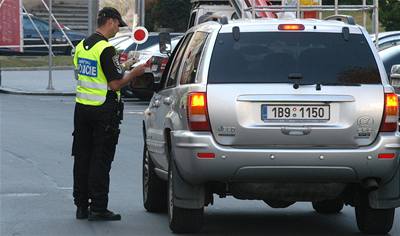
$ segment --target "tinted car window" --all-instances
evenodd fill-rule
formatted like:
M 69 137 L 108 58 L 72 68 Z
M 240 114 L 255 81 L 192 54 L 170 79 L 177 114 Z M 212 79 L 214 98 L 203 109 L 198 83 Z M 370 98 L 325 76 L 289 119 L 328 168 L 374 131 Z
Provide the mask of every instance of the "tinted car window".
M 378 68 L 373 55 L 364 36 L 350 33 L 349 40 L 345 40 L 343 34 L 335 33 L 280 32 L 245 32 L 240 34 L 240 39 L 236 42 L 231 33 L 219 34 L 214 48 L 209 71 L 208 83 L 290 83 L 288 77 L 293 74 L 300 75 L 302 79 L 301 83 L 332 83 L 336 84 L 351 83 L 376 84 L 381 83 Z
M 201 32 L 197 32 L 192 38 L 189 44 L 184 57 L 183 62 L 184 62 L 180 82 L 181 84 L 185 84 L 194 83 L 195 78 L 197 73 L 197 70 L 201 55 L 207 38 L 207 33 Z
M 197 13 L 197 11 L 196 11 L 194 12 L 193 12 L 190 18 L 190 19 L 189 23 L 188 28 L 192 28 L 190 27 L 194 26 Z
M 173 57 L 174 59 L 177 52 L 177 50 L 181 47 L 179 46 L 183 44 L 184 38 L 181 38 L 174 49 L 173 49 L 172 53 L 169 57 L 167 64 L 166 64 L 164 72 L 162 74 L 160 83 L 161 85 L 160 89 L 161 88 L 165 87 L 166 82 L 168 74 L 169 74 L 170 69 L 172 65 Z
M 177 81 L 178 73 L 180 66 L 182 60 L 183 54 L 193 34 L 188 34 L 188 35 L 184 40 L 182 44 L 178 50 L 173 62 L 170 73 L 169 72 L 169 77 L 167 78 L 166 87 L 171 87 L 175 86 Z
M 33 18 L 33 20 L 35 24 L 41 33 L 47 33 L 48 31 L 48 24 L 40 20 Z
M 33 18 L 32 19 L 39 31 L 43 34 L 48 32 L 48 24 L 40 20 Z M 28 17 L 24 17 L 23 20 L 23 26 L 24 30 L 31 31 L 37 32 L 33 25 L 29 18 Z

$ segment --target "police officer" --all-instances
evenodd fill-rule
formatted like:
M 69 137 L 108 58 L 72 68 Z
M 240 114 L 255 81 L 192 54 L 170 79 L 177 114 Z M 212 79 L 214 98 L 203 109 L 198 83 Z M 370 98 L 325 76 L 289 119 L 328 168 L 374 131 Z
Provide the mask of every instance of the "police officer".
M 108 210 L 109 174 L 119 136 L 119 126 L 123 112 L 123 106 L 120 96 L 120 89 L 138 76 L 144 73 L 144 66 L 138 66 L 124 76 L 115 49 L 107 40 L 112 37 L 119 31 L 119 27 L 127 26 L 116 9 L 109 7 L 104 7 L 98 14 L 96 32 L 78 44 L 74 58 L 74 64 L 78 74 L 76 93 L 76 103 L 74 117 L 74 125 L 72 154 L 74 158 L 74 166 L 73 170 L 74 180 L 74 187 L 73 192 L 74 202 L 77 207 L 76 219 L 103 220 L 120 220 L 121 216 Z

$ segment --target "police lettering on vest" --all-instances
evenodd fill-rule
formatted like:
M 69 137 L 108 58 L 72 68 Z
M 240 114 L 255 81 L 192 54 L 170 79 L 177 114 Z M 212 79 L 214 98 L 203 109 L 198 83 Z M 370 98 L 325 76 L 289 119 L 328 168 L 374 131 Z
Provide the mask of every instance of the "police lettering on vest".
M 83 47 L 84 39 L 76 46 L 76 51 L 74 57 L 74 64 L 78 74 L 78 82 L 76 88 L 76 102 L 81 104 L 95 106 L 99 106 L 103 104 L 106 100 L 108 92 L 108 82 L 106 77 L 102 69 L 100 62 L 100 56 L 105 49 L 112 46 L 110 43 L 104 40 L 97 42 L 93 47 L 88 50 Z M 117 91 L 118 100 L 120 97 L 120 93 L 121 92 Z
M 81 75 L 83 75 L 91 77 L 97 77 L 97 61 L 92 60 L 84 58 L 78 58 L 78 73 Z

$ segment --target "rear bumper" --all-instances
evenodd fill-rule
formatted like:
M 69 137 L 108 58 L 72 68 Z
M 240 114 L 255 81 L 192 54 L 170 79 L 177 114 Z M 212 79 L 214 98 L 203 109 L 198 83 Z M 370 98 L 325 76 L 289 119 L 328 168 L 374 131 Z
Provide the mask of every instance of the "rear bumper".
M 210 133 L 184 131 L 171 131 L 172 150 L 175 162 L 178 170 L 184 180 L 193 184 L 200 184 L 211 181 L 230 182 L 324 182 L 357 183 L 367 178 L 380 178 L 382 184 L 390 181 L 397 172 L 400 160 L 400 133 L 388 135 L 380 134 L 374 144 L 370 146 L 353 149 L 241 149 L 218 145 Z M 378 159 L 379 153 L 396 153 L 396 159 Z M 215 153 L 215 159 L 201 159 L 197 157 L 197 153 L 211 153 Z

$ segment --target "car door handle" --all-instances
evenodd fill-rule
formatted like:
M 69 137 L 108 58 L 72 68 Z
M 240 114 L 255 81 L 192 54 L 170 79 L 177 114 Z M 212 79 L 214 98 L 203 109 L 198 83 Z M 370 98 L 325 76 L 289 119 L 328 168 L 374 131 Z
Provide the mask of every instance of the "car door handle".
M 283 127 L 281 130 L 282 133 L 286 135 L 296 136 L 300 136 L 307 135 L 311 133 L 311 128 L 303 127 Z
M 171 105 L 173 101 L 171 97 L 167 97 L 163 99 L 163 103 L 166 105 Z

